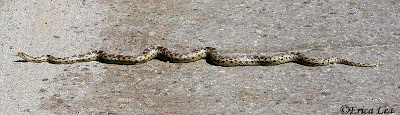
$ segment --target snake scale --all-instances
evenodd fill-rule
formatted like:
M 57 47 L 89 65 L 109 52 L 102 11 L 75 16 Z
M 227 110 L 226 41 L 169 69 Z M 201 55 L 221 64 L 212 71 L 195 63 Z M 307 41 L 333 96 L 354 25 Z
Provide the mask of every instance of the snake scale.
M 157 59 L 170 62 L 177 63 L 184 63 L 193 62 L 202 59 L 206 59 L 208 63 L 210 63 L 219 66 L 260 66 L 277 65 L 292 62 L 308 66 L 324 66 L 332 64 L 343 64 L 352 66 L 365 67 L 370 67 L 377 66 L 372 64 L 358 63 L 339 58 L 329 58 L 317 59 L 308 57 L 298 52 L 281 53 L 270 55 L 262 53 L 245 54 L 223 53 L 219 52 L 216 48 L 208 47 L 193 50 L 192 52 L 186 53 L 177 53 L 173 52 L 167 48 L 160 46 L 154 46 L 146 49 L 144 51 L 141 55 L 135 56 L 130 56 L 109 54 L 101 50 L 91 51 L 85 54 L 70 56 L 72 57 L 57 58 L 51 55 L 49 55 L 38 57 L 33 57 L 26 54 L 22 52 L 18 52 L 17 56 L 18 56 L 29 62 L 37 62 L 35 63 L 47 62 L 55 64 L 71 64 L 76 62 L 80 62 L 99 61 L 104 63 L 119 64 L 129 65 L 143 63 L 147 62 L 153 59 Z

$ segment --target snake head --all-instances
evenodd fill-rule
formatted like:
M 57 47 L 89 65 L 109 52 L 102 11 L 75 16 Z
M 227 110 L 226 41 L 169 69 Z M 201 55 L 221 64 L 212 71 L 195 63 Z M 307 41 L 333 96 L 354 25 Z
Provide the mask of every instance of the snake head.
M 31 61 L 32 59 L 32 57 L 22 52 L 18 52 L 17 55 L 14 56 L 18 56 L 22 58 L 26 61 Z

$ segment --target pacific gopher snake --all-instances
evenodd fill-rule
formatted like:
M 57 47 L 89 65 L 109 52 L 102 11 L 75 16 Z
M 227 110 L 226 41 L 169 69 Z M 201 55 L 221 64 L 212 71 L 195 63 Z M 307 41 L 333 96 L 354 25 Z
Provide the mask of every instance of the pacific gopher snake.
M 33 57 L 26 54 L 22 52 L 18 52 L 18 56 L 29 62 L 37 62 L 35 63 L 47 62 L 55 64 L 69 64 L 77 62 L 81 62 L 98 61 L 106 63 L 123 64 L 133 64 L 144 63 L 151 60 L 156 58 L 160 60 L 178 63 L 184 63 L 193 62 L 201 59 L 205 59 L 209 62 L 215 65 L 224 66 L 252 66 L 277 65 L 285 63 L 292 62 L 304 65 L 311 66 L 324 66 L 337 63 L 338 64 L 343 64 L 352 66 L 365 67 L 372 67 L 377 65 L 358 63 L 339 58 L 332 58 L 318 59 L 307 57 L 300 53 L 296 52 L 282 53 L 271 55 L 261 53 L 249 54 L 236 54 L 222 53 L 215 49 L 217 48 L 205 47 L 200 49 L 196 49 L 189 53 L 175 53 L 168 49 L 164 47 L 160 46 L 153 46 L 155 47 L 150 47 L 144 50 L 142 54 L 138 56 L 128 56 L 120 55 L 108 54 L 103 51 L 98 50 L 89 52 L 89 53 L 78 55 L 74 55 L 70 57 L 59 58 L 49 55 L 38 57 Z

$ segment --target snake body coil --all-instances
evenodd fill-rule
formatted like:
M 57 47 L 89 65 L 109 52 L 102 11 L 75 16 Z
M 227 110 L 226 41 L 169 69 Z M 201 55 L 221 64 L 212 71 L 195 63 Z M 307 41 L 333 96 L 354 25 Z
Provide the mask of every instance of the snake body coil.
M 338 58 L 334 58 L 316 59 L 307 57 L 300 53 L 296 52 L 285 53 L 281 53 L 273 55 L 269 55 L 261 53 L 247 54 L 221 53 L 214 48 L 210 47 L 205 47 L 200 49 L 196 49 L 189 53 L 175 53 L 166 48 L 159 46 L 151 47 L 144 50 L 142 54 L 138 56 L 128 56 L 120 55 L 108 54 L 100 50 L 92 51 L 88 53 L 79 55 L 74 55 L 70 57 L 59 58 L 49 55 L 38 57 L 33 57 L 26 54 L 22 52 L 18 52 L 18 55 L 26 61 L 39 63 L 43 62 L 47 62 L 55 64 L 71 64 L 77 62 L 81 62 L 98 61 L 106 63 L 121 64 L 127 64 L 129 65 L 133 64 L 144 63 L 153 59 L 157 59 L 177 63 L 184 63 L 193 62 L 202 59 L 206 59 L 209 63 L 220 66 L 256 66 L 277 65 L 285 63 L 292 62 L 304 65 L 311 66 L 323 66 L 333 64 L 335 63 L 361 67 L 372 67 L 377 65 L 351 62 L 347 60 Z

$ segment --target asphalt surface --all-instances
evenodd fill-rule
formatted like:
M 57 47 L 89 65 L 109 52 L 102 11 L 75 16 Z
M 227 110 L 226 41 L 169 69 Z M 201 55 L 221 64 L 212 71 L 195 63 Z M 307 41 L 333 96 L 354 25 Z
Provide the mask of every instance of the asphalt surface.
M 274 1 L 260 0 L 242 1 L 202 0 L 188 1 L 184 0 L 162 1 L 153 0 L 145 1 L 137 1 L 117 0 L 113 2 L 105 0 L 92 1 L 88 0 L 74 1 L 30 0 L 26 1 L 0 1 L 0 43 L 1 47 L 0 74 L 0 113 L 5 114 L 174 114 L 335 114 L 355 112 L 350 109 L 362 110 L 366 113 L 384 112 L 398 114 L 400 110 L 400 69 L 400 1 L 395 0 L 377 1 L 367 0 L 297 1 Z M 338 57 L 365 63 L 380 63 L 379 67 L 368 68 L 339 65 L 312 67 L 291 63 L 273 66 L 220 67 L 208 64 L 205 60 L 189 63 L 171 63 L 155 60 L 140 65 L 119 65 L 94 62 L 56 65 L 58 64 L 17 62 L 22 59 L 14 55 L 21 51 L 36 56 L 51 54 L 60 57 L 70 56 L 74 54 L 86 53 L 90 50 L 104 50 L 110 53 L 132 55 L 140 53 L 146 48 L 153 45 L 160 45 L 173 49 L 178 52 L 188 52 L 195 48 L 207 46 L 215 47 L 221 50 L 247 52 L 251 51 L 264 52 L 299 51 L 313 57 Z

